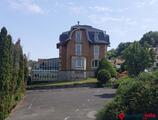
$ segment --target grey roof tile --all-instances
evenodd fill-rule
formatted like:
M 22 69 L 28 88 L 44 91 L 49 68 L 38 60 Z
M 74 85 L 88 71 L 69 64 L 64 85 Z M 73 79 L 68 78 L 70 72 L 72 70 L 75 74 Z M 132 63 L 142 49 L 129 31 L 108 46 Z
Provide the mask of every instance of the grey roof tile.
M 85 25 L 74 25 L 76 26 L 72 26 L 70 31 L 63 32 L 60 36 L 60 42 L 67 41 L 70 37 L 70 32 L 75 29 L 85 29 L 87 33 L 87 37 L 89 41 L 89 42 L 93 44 L 93 43 L 95 44 L 99 43 L 110 44 L 109 39 L 109 35 L 103 32 L 105 31 L 101 30 L 100 30 L 96 28 L 91 27 L 93 26 Z

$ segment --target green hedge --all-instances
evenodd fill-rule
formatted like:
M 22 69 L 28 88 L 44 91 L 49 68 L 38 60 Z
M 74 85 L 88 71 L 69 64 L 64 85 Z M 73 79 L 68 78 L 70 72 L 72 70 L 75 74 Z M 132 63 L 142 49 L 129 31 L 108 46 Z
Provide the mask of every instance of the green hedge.
M 5 27 L 3 27 L 0 32 L 0 120 L 4 120 L 17 103 L 21 98 L 23 95 L 25 91 L 25 82 L 28 75 L 27 62 L 26 54 L 25 56 L 23 53 L 23 52 L 22 48 L 20 44 L 20 39 L 14 44 L 12 40 L 12 39 L 11 35 L 9 35 Z
M 127 76 L 126 76 L 124 77 L 123 77 L 119 79 L 117 79 L 114 81 L 113 81 L 112 85 L 113 83 L 114 88 L 118 88 L 121 84 L 126 83 L 127 83 L 131 80 L 133 80 L 133 79 Z
M 149 113 L 153 113 L 158 114 L 158 84 L 156 84 L 154 74 L 156 73 L 142 73 L 141 75 L 134 79 L 130 80 L 125 80 L 123 83 L 122 81 L 116 93 L 116 96 L 113 101 L 112 101 L 108 104 L 101 110 L 98 112 L 97 116 L 97 120 L 116 120 L 117 118 L 117 114 L 123 112 L 126 114 L 137 114 L 142 113 L 142 114 L 147 112 Z M 144 79 L 142 75 L 144 75 L 145 78 Z M 148 77 L 150 76 L 151 78 Z

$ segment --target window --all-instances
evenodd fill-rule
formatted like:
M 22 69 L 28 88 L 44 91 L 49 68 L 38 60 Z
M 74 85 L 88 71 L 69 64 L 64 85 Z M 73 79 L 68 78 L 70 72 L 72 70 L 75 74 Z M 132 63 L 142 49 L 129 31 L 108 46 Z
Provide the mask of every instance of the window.
M 86 68 L 86 59 L 83 57 L 74 56 L 73 55 L 72 60 L 71 66 L 73 70 L 85 70 Z
M 81 42 L 81 31 L 76 31 L 76 42 L 79 43 Z
M 81 55 L 82 50 L 81 52 L 82 45 L 80 44 L 76 44 L 76 49 L 75 47 L 76 51 L 76 55 Z
M 97 58 L 99 57 L 99 46 L 95 45 L 94 48 L 94 57 Z
M 76 58 L 76 67 L 83 67 L 83 64 L 84 62 L 82 58 Z
M 95 39 L 94 37 L 95 41 L 98 41 L 98 37 L 99 33 L 97 32 L 95 32 L 95 37 L 94 35 Z
M 99 65 L 99 60 L 92 60 L 92 66 L 93 68 L 97 68 Z

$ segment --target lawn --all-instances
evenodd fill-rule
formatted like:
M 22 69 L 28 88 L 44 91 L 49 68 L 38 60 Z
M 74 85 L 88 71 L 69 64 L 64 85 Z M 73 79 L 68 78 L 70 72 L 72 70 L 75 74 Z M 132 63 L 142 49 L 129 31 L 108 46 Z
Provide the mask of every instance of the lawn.
M 87 78 L 89 79 L 74 81 L 62 81 L 48 82 L 37 83 L 37 82 L 28 86 L 28 88 L 45 87 L 56 87 L 67 86 L 76 85 L 89 84 L 93 84 L 97 83 L 97 79 L 95 78 Z

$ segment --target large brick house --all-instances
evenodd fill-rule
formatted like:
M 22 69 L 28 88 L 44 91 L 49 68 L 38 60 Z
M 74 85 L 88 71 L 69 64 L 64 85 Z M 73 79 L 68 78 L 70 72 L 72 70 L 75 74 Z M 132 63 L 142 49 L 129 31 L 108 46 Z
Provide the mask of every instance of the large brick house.
M 99 61 L 103 58 L 105 58 L 105 54 L 110 43 L 109 40 L 109 35 L 107 35 L 105 31 L 95 28 L 91 27 L 93 26 L 83 25 L 74 25 L 76 26 L 72 26 L 70 30 L 62 33 L 59 38 L 60 43 L 57 43 L 57 47 L 59 50 L 59 67 L 60 73 L 59 77 L 65 76 L 64 77 L 64 79 L 84 78 L 86 77 L 93 76 L 94 76 L 94 72 L 98 66 L 99 65 Z

